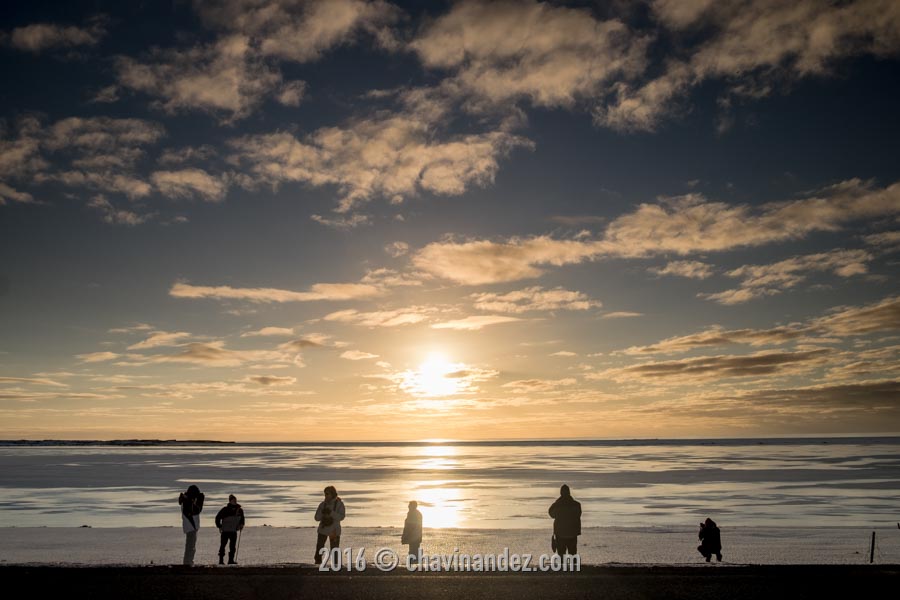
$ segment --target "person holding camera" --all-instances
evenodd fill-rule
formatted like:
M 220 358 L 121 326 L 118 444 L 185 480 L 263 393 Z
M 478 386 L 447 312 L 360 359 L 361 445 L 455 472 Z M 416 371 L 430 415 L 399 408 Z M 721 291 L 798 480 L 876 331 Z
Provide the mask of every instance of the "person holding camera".
M 187 491 L 180 494 L 178 501 L 181 508 L 183 531 L 186 535 L 183 562 L 184 566 L 192 566 L 196 550 L 197 535 L 199 530 L 200 524 L 199 515 L 202 510 L 205 497 L 196 485 L 192 485 L 188 487 Z
M 722 552 L 721 533 L 715 522 L 708 517 L 705 522 L 701 522 L 698 537 L 701 543 L 697 549 L 704 557 L 707 563 L 711 561 L 711 556 L 715 554 L 718 562 L 722 562 Z
M 324 547 L 327 539 L 329 542 L 329 546 L 332 551 L 340 546 L 341 522 L 345 517 L 345 507 L 334 486 L 327 486 L 324 490 L 325 499 L 319 504 L 315 514 L 315 519 L 319 524 L 317 530 L 317 540 L 314 560 L 317 565 L 322 563 L 321 551 Z

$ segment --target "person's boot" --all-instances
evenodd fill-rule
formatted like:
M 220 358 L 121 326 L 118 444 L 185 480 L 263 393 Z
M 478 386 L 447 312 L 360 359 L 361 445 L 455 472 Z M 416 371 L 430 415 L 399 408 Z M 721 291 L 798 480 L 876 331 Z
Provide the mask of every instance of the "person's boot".
M 229 553 L 228 565 L 229 564 L 237 564 L 237 563 L 234 558 L 234 553 Z
M 219 555 L 219 559 L 218 564 L 222 565 L 225 564 L 224 561 L 224 555 Z
M 723 554 L 719 553 L 715 556 L 717 557 L 717 562 L 721 562 L 723 559 L 722 560 L 722 555 Z

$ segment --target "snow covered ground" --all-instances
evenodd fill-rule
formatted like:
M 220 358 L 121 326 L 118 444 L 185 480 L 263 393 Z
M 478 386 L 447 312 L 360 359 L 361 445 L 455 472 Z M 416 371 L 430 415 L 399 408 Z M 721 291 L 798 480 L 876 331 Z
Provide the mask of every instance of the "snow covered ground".
M 185 536 L 179 527 L 119 528 L 1 528 L 0 564 L 144 565 L 180 564 Z M 872 529 L 856 528 L 735 528 L 722 528 L 724 563 L 729 564 L 861 564 L 868 563 Z M 680 528 L 588 528 L 578 541 L 583 564 L 705 564 L 697 551 L 696 529 Z M 511 553 L 549 554 L 550 530 L 514 529 L 426 529 L 423 550 L 431 554 L 470 553 L 501 553 L 506 546 Z M 242 535 L 238 559 L 242 565 L 312 564 L 315 541 L 315 528 L 247 527 Z M 370 565 L 375 549 L 389 546 L 401 553 L 406 548 L 399 543 L 400 530 L 396 528 L 362 528 L 344 527 L 341 546 L 353 549 L 353 556 L 363 547 Z M 877 528 L 875 563 L 900 564 L 900 528 Z M 218 532 L 210 526 L 200 530 L 196 564 L 214 564 L 217 560 Z

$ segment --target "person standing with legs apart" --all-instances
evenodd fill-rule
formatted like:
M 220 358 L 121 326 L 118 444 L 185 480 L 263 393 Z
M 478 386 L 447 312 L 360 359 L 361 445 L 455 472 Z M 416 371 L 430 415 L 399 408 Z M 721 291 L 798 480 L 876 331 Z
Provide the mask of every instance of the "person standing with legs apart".
M 319 505 L 315 514 L 315 519 L 319 524 L 317 530 L 317 540 L 314 560 L 317 565 L 322 563 L 321 551 L 324 547 L 327 539 L 330 545 L 330 551 L 340 547 L 341 522 L 345 517 L 345 507 L 334 486 L 329 486 L 324 489 L 325 498 Z
M 418 559 L 419 551 L 423 535 L 423 520 L 421 512 L 417 508 L 417 501 L 411 501 L 408 506 L 408 513 L 405 521 L 400 543 L 409 545 L 408 557 L 409 555 L 408 564 L 417 563 Z
M 186 536 L 183 564 L 187 566 L 192 566 L 194 561 L 198 533 L 200 525 L 199 515 L 202 510 L 205 496 L 196 485 L 190 485 L 186 492 L 180 493 L 178 502 L 181 507 L 183 530 Z
M 560 489 L 560 496 L 549 508 L 549 514 L 554 520 L 553 533 L 556 545 L 555 550 L 561 557 L 567 554 L 573 555 L 577 554 L 577 538 L 581 533 L 581 517 L 582 513 L 581 504 L 573 499 L 568 485 L 562 485 Z
M 224 564 L 224 557 L 226 544 L 230 544 L 228 564 L 237 564 L 235 558 L 237 536 L 239 531 L 243 529 L 245 522 L 244 513 L 241 506 L 234 495 L 229 495 L 229 502 L 217 514 L 215 518 L 215 523 L 220 532 L 219 564 Z

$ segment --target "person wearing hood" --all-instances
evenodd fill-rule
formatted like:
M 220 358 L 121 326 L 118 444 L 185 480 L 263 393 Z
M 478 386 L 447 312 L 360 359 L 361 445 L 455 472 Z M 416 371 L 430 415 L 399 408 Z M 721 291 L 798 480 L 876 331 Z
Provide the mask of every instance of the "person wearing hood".
M 345 507 L 334 486 L 327 486 L 324 490 L 325 499 L 319 504 L 315 514 L 315 519 L 319 524 L 317 528 L 317 540 L 314 560 L 317 565 L 322 563 L 321 551 L 324 547 L 326 540 L 329 541 L 331 551 L 340 547 L 341 522 L 345 517 Z
M 234 495 L 229 495 L 229 502 L 217 514 L 215 518 L 215 524 L 220 532 L 219 564 L 224 564 L 225 546 L 229 543 L 229 555 L 228 564 L 237 564 L 235 558 L 237 536 L 239 531 L 243 529 L 245 522 L 244 513 L 241 506 Z
M 408 554 L 410 563 L 414 562 L 418 562 L 419 549 L 423 538 L 423 518 L 421 513 L 417 508 L 417 501 L 411 501 L 408 505 L 408 513 L 405 521 L 401 539 L 401 544 L 409 544 L 409 549 Z
M 555 541 L 555 550 L 561 557 L 568 553 L 572 555 L 577 554 L 577 538 L 581 533 L 581 517 L 582 513 L 581 504 L 572 498 L 569 485 L 562 485 L 560 489 L 560 496 L 549 508 L 549 515 L 554 519 L 553 532 L 553 537 Z
M 718 562 L 722 562 L 722 548 L 720 531 L 715 522 L 708 517 L 705 521 L 700 523 L 700 530 L 698 536 L 701 542 L 697 549 L 705 558 L 707 563 L 711 561 L 711 556 L 715 554 Z
M 181 493 L 178 500 L 181 510 L 183 530 L 186 536 L 183 564 L 187 566 L 193 565 L 196 548 L 197 536 L 200 526 L 200 522 L 199 515 L 202 510 L 205 497 L 196 485 L 190 485 L 186 492 Z

